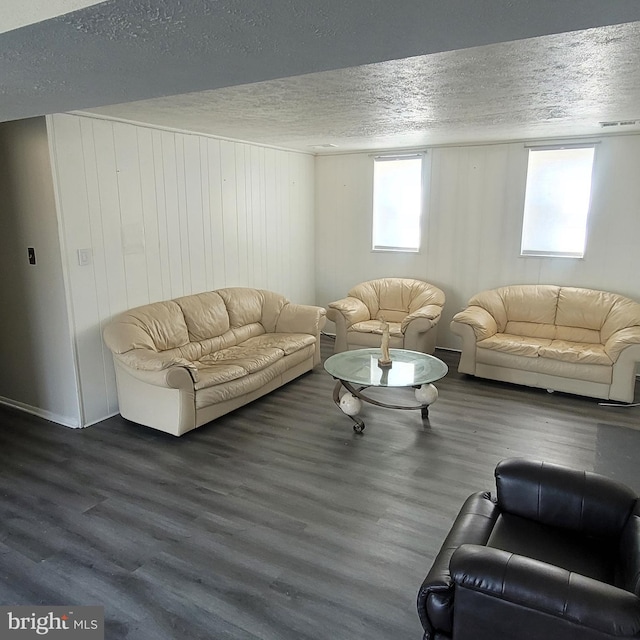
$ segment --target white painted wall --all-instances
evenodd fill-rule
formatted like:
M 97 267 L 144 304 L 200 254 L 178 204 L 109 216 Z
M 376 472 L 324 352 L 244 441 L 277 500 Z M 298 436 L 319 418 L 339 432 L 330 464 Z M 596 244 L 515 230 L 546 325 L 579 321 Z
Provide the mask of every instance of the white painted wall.
M 65 296 L 55 203 L 45 118 L 35 118 L 0 124 L 0 274 L 0 390 L 0 402 L 68 426 L 80 427 L 80 419 L 70 332 Z M 36 265 L 29 265 L 27 257 L 27 247 L 34 247 L 36 254 Z
M 250 286 L 278 291 L 297 303 L 315 302 L 314 229 L 314 159 L 311 155 L 74 115 L 55 115 L 48 118 L 60 220 L 63 256 L 80 378 L 84 426 L 118 412 L 111 356 L 103 344 L 101 333 L 106 322 L 118 312 L 147 303 L 227 286 Z M 92 264 L 80 266 L 78 250 L 89 251 Z
M 429 151 L 427 199 L 421 251 L 417 254 L 371 252 L 372 158 L 369 154 L 326 156 L 316 158 L 316 221 L 317 303 L 323 305 L 344 296 L 350 287 L 361 281 L 382 276 L 406 276 L 424 279 L 442 288 L 447 296 L 447 303 L 439 326 L 438 346 L 458 349 L 459 341 L 448 329 L 451 318 L 477 291 L 507 284 L 522 283 L 546 283 L 588 287 L 613 291 L 640 300 L 640 283 L 638 261 L 638 241 L 640 234 L 640 135 L 604 137 L 597 146 L 588 241 L 585 258 L 581 260 L 519 256 L 521 225 L 526 175 L 527 151 L 522 143 L 434 148 Z

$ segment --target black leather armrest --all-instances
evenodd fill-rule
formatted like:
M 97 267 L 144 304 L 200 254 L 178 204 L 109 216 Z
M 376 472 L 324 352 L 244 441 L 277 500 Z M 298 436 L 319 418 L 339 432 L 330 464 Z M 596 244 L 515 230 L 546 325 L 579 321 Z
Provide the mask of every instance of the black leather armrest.
M 576 470 L 540 461 L 520 459 L 507 459 L 498 464 L 495 471 L 497 494 L 497 503 L 501 510 L 546 524 L 582 532 L 589 535 L 606 537 L 619 536 L 635 505 L 637 496 L 630 488 L 598 474 Z
M 430 633 L 435 629 L 450 634 L 452 629 L 453 583 L 450 572 L 449 563 L 452 555 L 460 545 L 467 543 L 483 545 L 488 541 L 499 513 L 488 492 L 480 492 L 470 496 L 462 506 L 443 544 L 418 592 L 417 609 L 425 632 Z
M 494 638 L 513 637 L 514 629 L 519 630 L 515 637 L 525 638 L 536 637 L 542 638 L 567 637 L 585 638 L 634 637 L 640 634 L 640 599 L 632 593 L 566 570 L 501 550 L 475 545 L 462 545 L 451 557 L 451 573 L 456 586 L 456 630 L 460 625 L 461 637 L 484 637 L 482 628 L 485 623 Z M 531 636 L 528 629 L 535 629 L 536 636 Z M 462 632 L 469 627 L 471 633 Z

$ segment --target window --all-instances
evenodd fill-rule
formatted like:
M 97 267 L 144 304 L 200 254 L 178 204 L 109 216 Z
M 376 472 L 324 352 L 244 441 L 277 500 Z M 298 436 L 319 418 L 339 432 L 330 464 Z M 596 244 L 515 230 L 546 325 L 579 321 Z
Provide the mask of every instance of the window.
M 374 158 L 373 228 L 373 250 L 402 251 L 417 252 L 420 248 L 422 208 L 422 176 L 423 154 L 422 155 L 382 156 Z
M 586 242 L 587 222 L 590 200 L 592 171 L 595 148 L 592 144 L 529 149 L 521 250 L 521 255 L 527 255 L 583 258 Z

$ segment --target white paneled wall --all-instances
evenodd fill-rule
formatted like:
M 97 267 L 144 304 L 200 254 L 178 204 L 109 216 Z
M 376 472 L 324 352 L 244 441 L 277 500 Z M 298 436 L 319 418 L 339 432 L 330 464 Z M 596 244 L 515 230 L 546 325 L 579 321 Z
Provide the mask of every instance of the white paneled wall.
M 315 302 L 314 223 L 314 159 L 310 155 L 70 114 L 48 117 L 54 176 L 57 192 L 63 259 L 74 328 L 85 426 L 118 411 L 111 357 L 101 341 L 102 326 L 116 313 L 142 304 L 227 286 L 249 286 L 274 290 L 301 304 Z M 88 253 L 90 264 L 80 265 L 78 251 Z
M 640 136 L 606 136 L 597 146 L 587 249 L 584 259 L 520 257 L 520 237 L 526 175 L 527 151 L 522 143 L 439 148 L 429 150 L 430 170 L 421 252 L 417 254 L 371 252 L 372 158 L 368 153 L 316 158 L 316 209 L 317 303 L 323 305 L 344 296 L 350 287 L 361 281 L 382 276 L 406 276 L 424 279 L 443 288 L 448 301 L 438 331 L 438 346 L 459 348 L 459 341 L 448 330 L 450 319 L 474 293 L 487 288 L 516 283 L 547 283 L 589 287 L 613 291 L 640 300 L 640 283 L 637 248 L 640 237 Z

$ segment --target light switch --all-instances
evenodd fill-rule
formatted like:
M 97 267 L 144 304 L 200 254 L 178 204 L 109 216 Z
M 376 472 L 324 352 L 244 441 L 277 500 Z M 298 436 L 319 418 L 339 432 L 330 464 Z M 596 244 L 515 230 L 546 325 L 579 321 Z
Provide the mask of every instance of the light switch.
M 36 259 L 35 248 L 31 247 L 28 247 L 28 261 L 30 265 L 36 265 Z
M 91 264 L 92 260 L 92 248 L 87 248 L 83 249 L 77 249 L 78 262 L 79 266 L 87 266 Z

